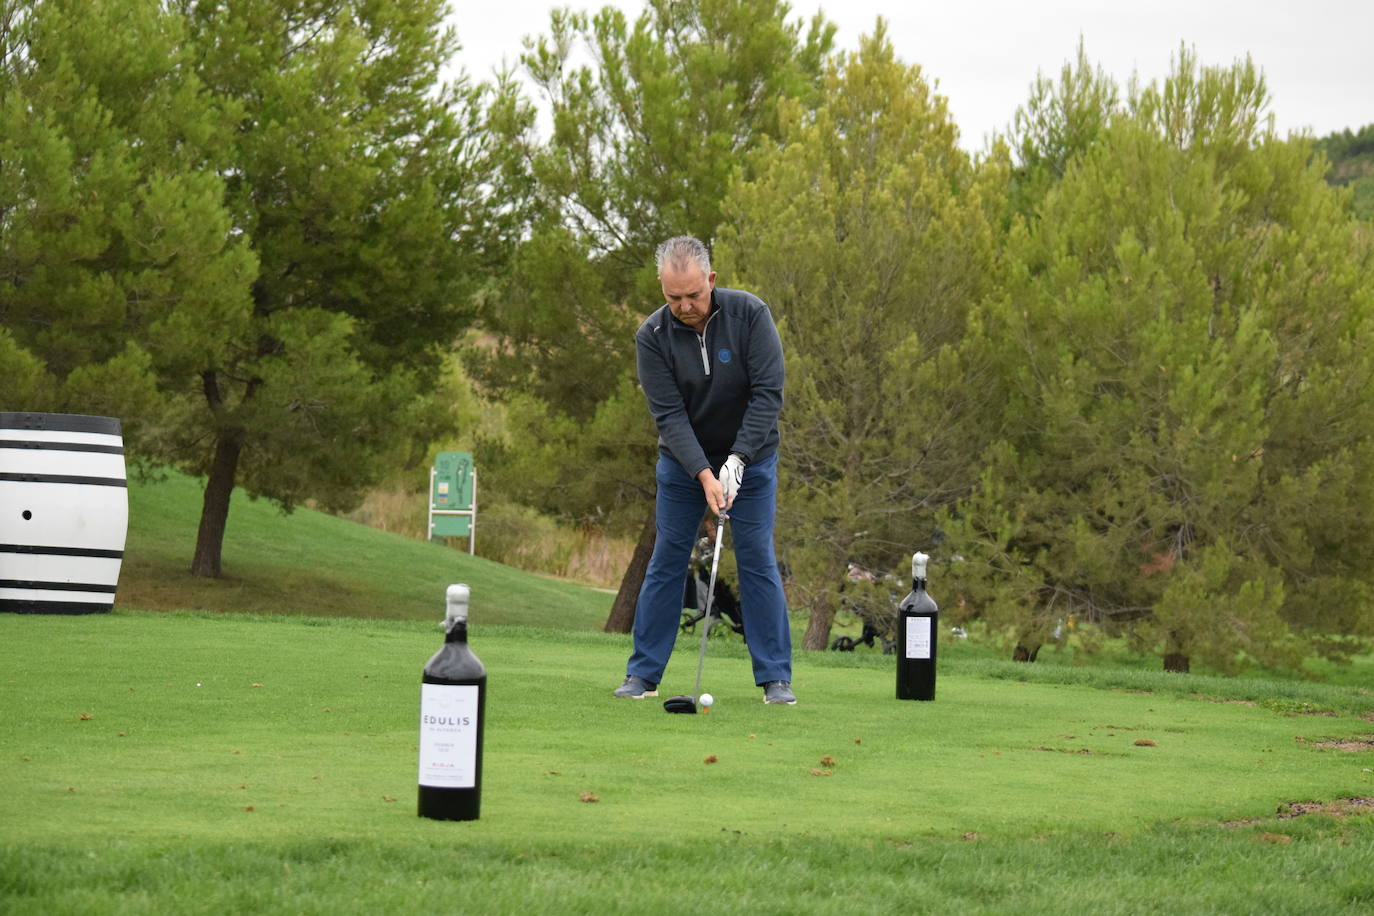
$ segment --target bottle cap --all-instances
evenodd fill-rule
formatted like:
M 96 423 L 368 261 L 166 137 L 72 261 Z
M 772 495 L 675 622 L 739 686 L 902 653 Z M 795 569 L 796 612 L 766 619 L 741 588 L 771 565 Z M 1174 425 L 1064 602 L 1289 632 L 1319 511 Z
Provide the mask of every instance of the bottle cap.
M 912 562 L 912 575 L 913 579 L 926 579 L 927 564 L 929 559 L 928 555 L 918 551 L 913 555 Z
M 466 622 L 469 612 L 470 588 L 465 584 L 451 584 L 446 591 L 446 609 L 445 620 L 446 628 L 451 628 L 455 622 Z

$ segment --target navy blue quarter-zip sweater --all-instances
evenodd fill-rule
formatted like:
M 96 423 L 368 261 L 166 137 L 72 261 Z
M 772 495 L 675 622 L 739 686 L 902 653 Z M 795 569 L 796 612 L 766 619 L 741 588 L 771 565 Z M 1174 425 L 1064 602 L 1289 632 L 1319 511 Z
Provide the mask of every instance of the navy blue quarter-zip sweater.
M 784 366 L 780 339 L 767 305 L 749 292 L 717 287 L 712 292 L 712 308 L 701 335 L 674 317 L 667 303 L 647 318 L 636 332 L 637 372 L 659 434 L 659 449 L 678 461 L 692 477 L 708 466 L 717 470 L 731 453 L 738 453 L 747 465 L 775 454 L 779 437 L 777 419 L 782 406 Z

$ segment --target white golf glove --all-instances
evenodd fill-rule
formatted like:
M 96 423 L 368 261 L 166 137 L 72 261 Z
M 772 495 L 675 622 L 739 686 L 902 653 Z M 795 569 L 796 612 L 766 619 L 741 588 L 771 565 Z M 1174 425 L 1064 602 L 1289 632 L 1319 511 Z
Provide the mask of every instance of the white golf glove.
M 745 467 L 743 459 L 737 454 L 732 453 L 722 467 L 720 477 L 727 505 L 732 502 L 739 491 Z

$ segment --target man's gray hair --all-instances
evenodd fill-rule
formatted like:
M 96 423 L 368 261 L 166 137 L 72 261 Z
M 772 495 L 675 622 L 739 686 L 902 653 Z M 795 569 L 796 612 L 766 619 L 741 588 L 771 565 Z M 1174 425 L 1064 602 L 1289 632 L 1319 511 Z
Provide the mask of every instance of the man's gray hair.
M 700 268 L 704 276 L 709 276 L 711 272 L 710 255 L 704 243 L 694 237 L 685 235 L 671 238 L 661 243 L 656 250 L 655 257 L 658 272 L 661 276 L 666 266 L 680 271 L 693 263 Z

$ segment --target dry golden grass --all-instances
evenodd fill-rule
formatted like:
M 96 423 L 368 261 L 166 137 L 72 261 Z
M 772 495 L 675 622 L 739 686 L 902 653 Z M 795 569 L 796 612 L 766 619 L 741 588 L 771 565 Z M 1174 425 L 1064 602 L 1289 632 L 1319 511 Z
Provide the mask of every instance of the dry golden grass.
M 484 507 L 479 501 L 476 539 L 478 555 L 518 569 L 600 588 L 616 589 L 634 550 L 634 539 L 608 537 L 598 530 L 562 524 L 523 507 L 496 503 Z M 344 517 L 386 531 L 421 540 L 427 536 L 427 511 L 424 491 L 394 486 L 369 490 L 360 506 Z M 450 539 L 453 548 L 466 550 L 467 544 L 463 538 Z
M 415 491 L 400 487 L 386 487 L 369 491 L 360 506 L 344 517 L 381 530 L 400 534 L 417 539 L 424 539 L 427 533 L 427 511 L 424 491 Z

